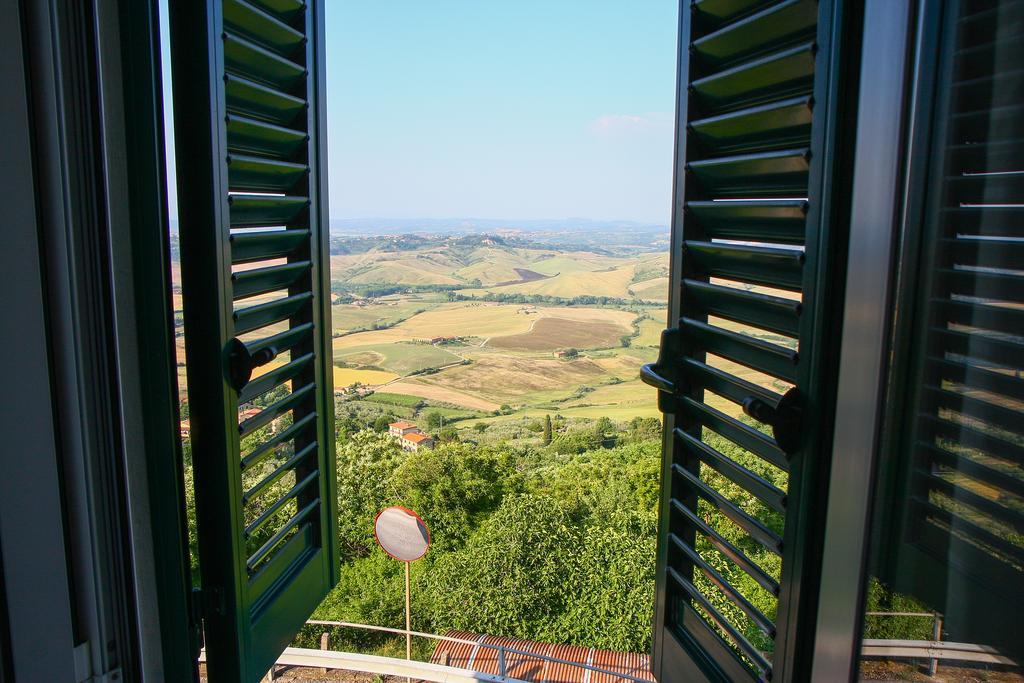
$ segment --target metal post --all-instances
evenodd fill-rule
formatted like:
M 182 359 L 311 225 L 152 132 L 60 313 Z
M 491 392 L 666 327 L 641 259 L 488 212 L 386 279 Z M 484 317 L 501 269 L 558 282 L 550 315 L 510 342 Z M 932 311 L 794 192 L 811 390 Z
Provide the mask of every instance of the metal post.
M 498 650 L 499 670 L 499 675 L 502 677 L 506 677 L 506 667 L 505 650 L 504 646 L 500 646 Z
M 932 639 L 933 641 L 940 642 L 942 638 L 942 626 L 943 620 L 941 614 L 935 614 L 933 617 L 933 628 Z M 928 673 L 929 677 L 936 677 L 938 661 L 936 657 L 929 660 Z
M 411 627 L 410 583 L 410 561 L 405 561 L 405 604 L 406 626 L 406 639 L 407 661 L 411 661 L 411 644 L 412 640 Z M 407 678 L 407 683 L 410 683 L 410 679 Z

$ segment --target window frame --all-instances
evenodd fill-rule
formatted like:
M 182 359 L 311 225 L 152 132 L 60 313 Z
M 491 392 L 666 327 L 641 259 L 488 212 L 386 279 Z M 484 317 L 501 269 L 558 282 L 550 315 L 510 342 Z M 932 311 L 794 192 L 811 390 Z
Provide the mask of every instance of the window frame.
M 6 336 L 9 351 L 20 357 L 7 384 L 12 393 L 3 415 L 12 463 L 0 487 L 3 575 L 0 622 L 7 621 L 0 675 L 25 680 L 88 680 L 116 675 L 125 680 L 199 680 L 190 627 L 189 585 L 173 342 L 156 1 L 102 0 L 86 5 L 50 0 L 4 5 L 5 65 L 10 91 L 2 117 L 14 157 L 4 166 L 8 179 L 12 245 L 12 287 L 2 289 L 14 329 Z
M 97 107 L 101 118 L 104 191 L 96 196 L 112 209 L 106 227 L 111 243 L 123 246 L 112 251 L 114 299 L 119 340 L 107 340 L 118 365 L 122 479 L 133 513 L 118 530 L 130 536 L 133 554 L 132 596 L 107 596 L 125 603 L 139 615 L 158 613 L 160 618 L 143 620 L 133 638 L 139 649 L 143 677 L 184 681 L 197 676 L 190 626 L 188 552 L 183 536 L 183 490 L 166 484 L 180 474 L 174 360 L 167 260 L 168 251 L 157 3 L 126 0 L 97 0 L 95 17 L 77 17 L 114 42 L 97 58 L 104 85 Z M 813 660 L 814 680 L 850 680 L 857 671 L 871 497 L 885 383 L 886 342 L 892 310 L 878 301 L 896 301 L 900 265 L 894 257 L 900 232 L 914 220 L 913 193 L 923 174 L 914 152 L 927 137 L 930 68 L 934 67 L 928 38 L 937 27 L 938 3 L 933 0 L 867 0 L 862 50 L 864 79 L 858 107 L 876 107 L 876 117 L 859 116 L 851 223 L 849 273 L 861 272 L 866 264 L 888 263 L 887 277 L 858 282 L 846 291 L 837 411 Z M 19 612 L 27 602 L 14 599 L 23 584 L 26 596 L 36 598 L 5 551 L 0 589 L 7 592 L 6 608 L 15 673 L 23 673 L 18 645 L 31 635 Z M 53 592 L 53 620 L 35 625 L 32 631 L 46 632 L 49 656 L 36 662 L 36 667 L 73 665 L 73 654 L 54 642 L 54 634 L 71 634 L 72 601 Z M 56 572 L 65 562 L 63 542 L 41 516 L 22 517 L 26 533 L 38 534 L 54 554 L 50 566 Z M 57 425 L 28 434 L 26 446 L 56 454 Z M 37 147 L 25 163 L 8 165 L 13 179 L 29 186 L 39 179 L 23 171 L 45 161 Z M 28 322 L 25 344 L 44 350 L 50 342 L 46 322 Z M 905 164 L 909 167 L 906 179 L 879 195 L 863 184 L 872 177 L 902 177 Z M 37 187 L 10 194 L 26 211 L 38 209 Z M 40 119 L 5 128 L 14 136 L 37 134 L 47 123 Z M 4 49 L 21 52 L 23 60 L 4 63 L 20 69 L 32 47 L 8 40 Z M 35 396 L 46 406 L 61 387 L 44 382 Z M 37 278 L 15 283 L 44 296 L 44 272 Z M 26 401 L 4 416 L 15 424 L 32 410 Z M 29 35 L 23 16 L 4 25 L 24 39 Z M 886 129 L 880 121 L 913 121 L 908 128 Z M 159 367 L 128 381 L 156 357 Z M 46 479 L 50 497 L 60 490 L 55 476 Z M 671 652 L 660 648 L 665 666 L 677 666 Z M 24 15 L 26 6 L 10 5 L 3 12 Z M 30 95 L 53 83 L 31 82 Z M 26 223 L 30 243 L 39 223 Z M 7 532 L 2 539 L 6 552 L 14 541 Z M 664 584 L 659 579 L 657 598 L 663 600 Z M 893 55 L 900 55 L 902 68 L 894 68 Z M 26 262 L 35 263 L 31 254 L 20 254 Z M 682 160 L 677 141 L 676 170 Z M 59 518 L 61 506 L 47 508 Z M 152 226 L 147 230 L 131 229 L 140 224 Z M 32 376 L 47 379 L 46 371 Z
M 820 603 L 813 673 L 815 680 L 855 680 L 859 667 L 874 502 L 880 477 L 879 459 L 885 448 L 883 429 L 902 407 L 894 401 L 893 387 L 901 382 L 891 360 L 900 357 L 907 326 L 913 323 L 908 288 L 914 284 L 920 224 L 925 208 L 925 189 L 930 171 L 931 129 L 942 5 L 938 0 L 867 0 L 863 51 L 865 80 L 860 96 L 861 117 L 859 124 L 852 204 L 849 273 L 885 267 L 879 278 L 863 279 L 846 293 L 834 456 L 827 516 Z

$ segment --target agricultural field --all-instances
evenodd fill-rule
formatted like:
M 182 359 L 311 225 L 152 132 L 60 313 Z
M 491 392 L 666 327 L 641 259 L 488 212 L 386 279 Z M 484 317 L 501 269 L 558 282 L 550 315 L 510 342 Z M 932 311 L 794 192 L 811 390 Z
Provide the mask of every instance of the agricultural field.
M 332 238 L 331 275 L 331 321 L 334 382 L 339 402 L 365 415 L 392 414 L 412 419 L 429 409 L 437 411 L 461 430 L 470 430 L 474 420 L 512 424 L 515 420 L 556 411 L 579 421 L 603 416 L 649 416 L 655 409 L 654 394 L 637 380 L 639 365 L 654 358 L 660 333 L 668 259 L 664 251 L 643 251 L 643 247 L 604 247 L 604 239 L 584 236 L 594 247 L 531 240 L 510 232 L 499 235 L 469 236 L 402 235 L 378 237 Z M 185 392 L 183 333 L 178 327 L 179 384 Z M 256 371 L 261 375 L 288 361 L 287 354 Z M 273 294 L 246 299 L 244 306 L 270 301 Z M 174 306 L 180 326 L 181 296 L 175 293 Z M 286 322 L 269 331 L 283 331 Z
M 668 277 L 659 277 L 632 284 L 628 287 L 628 291 L 637 298 L 650 301 L 667 301 L 669 282 Z
M 409 375 L 431 368 L 435 368 L 461 362 L 462 358 L 440 347 L 436 347 L 426 342 L 415 343 L 405 342 L 398 342 L 377 345 L 342 347 L 334 352 L 334 363 L 349 366 L 379 368 L 398 375 Z
M 491 294 L 515 294 L 548 296 L 569 299 L 575 296 L 588 295 L 625 299 L 638 298 L 629 292 L 636 275 L 637 264 L 628 262 L 597 270 L 589 270 L 577 269 L 553 274 L 546 278 L 476 289 L 468 289 L 464 292 L 470 296 L 481 296 Z
M 333 356 L 338 369 L 360 372 L 386 371 L 377 385 L 360 380 L 378 394 L 348 396 L 352 405 L 392 406 L 396 415 L 424 402 L 452 412 L 453 419 L 470 410 L 487 423 L 511 423 L 525 415 L 541 415 L 555 411 L 583 420 L 604 416 L 652 416 L 656 410 L 654 394 L 637 380 L 639 365 L 654 358 L 663 315 L 660 305 L 642 302 L 631 291 L 663 280 L 668 257 L 661 253 L 638 256 L 571 250 L 509 247 L 498 244 L 477 244 L 458 249 L 433 246 L 408 253 L 401 251 L 402 239 L 333 258 L 335 288 L 352 290 L 354 299 L 335 305 Z M 507 303 L 486 300 L 495 293 L 537 297 L 536 303 Z M 570 305 L 575 296 L 624 302 L 599 306 Z M 421 269 L 415 281 L 400 266 L 415 262 Z M 372 294 L 360 298 L 360 282 L 375 283 Z M 471 420 L 459 420 L 458 430 L 472 430 Z M 423 284 L 424 278 L 432 280 L 437 289 Z M 452 289 L 453 280 L 464 284 Z
M 557 317 L 545 317 L 536 319 L 529 331 L 520 334 L 490 338 L 488 345 L 493 348 L 534 351 L 552 350 L 569 347 L 576 348 L 601 348 L 616 345 L 622 336 L 629 333 L 629 329 L 615 323 L 604 321 L 578 321 Z
M 380 385 L 393 381 L 399 377 L 396 374 L 384 371 L 346 368 L 340 368 L 336 366 L 333 368 L 334 384 L 335 387 L 340 387 L 349 386 L 356 383 L 367 385 Z
M 499 403 L 443 386 L 413 382 L 402 382 L 391 383 L 386 387 L 389 392 L 402 393 L 406 395 L 448 404 L 452 404 L 470 409 L 491 412 L 500 409 Z
M 435 297 L 423 296 L 421 297 L 389 297 L 371 305 L 343 304 L 334 304 L 331 309 L 333 331 L 335 335 L 392 326 L 418 313 L 429 309 L 438 303 Z
M 638 337 L 634 338 L 632 342 L 632 346 L 637 347 L 659 346 L 660 342 L 661 333 L 665 326 L 665 314 L 662 312 L 657 312 L 655 318 L 641 320 L 638 324 L 640 333 Z

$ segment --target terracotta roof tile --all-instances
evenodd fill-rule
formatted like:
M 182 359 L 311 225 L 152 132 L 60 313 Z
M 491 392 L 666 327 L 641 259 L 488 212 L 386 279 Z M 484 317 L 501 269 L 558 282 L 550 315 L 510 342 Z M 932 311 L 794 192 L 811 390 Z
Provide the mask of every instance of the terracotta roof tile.
M 413 433 L 409 434 L 403 435 L 403 439 L 411 442 L 418 443 L 428 440 L 432 440 L 432 438 L 428 435 L 420 433 Z

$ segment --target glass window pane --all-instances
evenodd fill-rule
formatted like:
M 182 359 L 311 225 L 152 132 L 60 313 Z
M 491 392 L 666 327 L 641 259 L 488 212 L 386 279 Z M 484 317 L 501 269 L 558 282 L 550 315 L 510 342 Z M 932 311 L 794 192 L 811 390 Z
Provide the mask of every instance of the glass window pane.
M 937 52 L 935 101 L 931 118 L 930 153 L 920 222 L 909 225 L 903 253 L 905 276 L 901 291 L 873 521 L 860 668 L 861 679 L 914 680 L 1023 680 L 1024 644 L 1020 619 L 1024 618 L 1024 143 L 1024 2 L 963 1 L 944 3 Z

